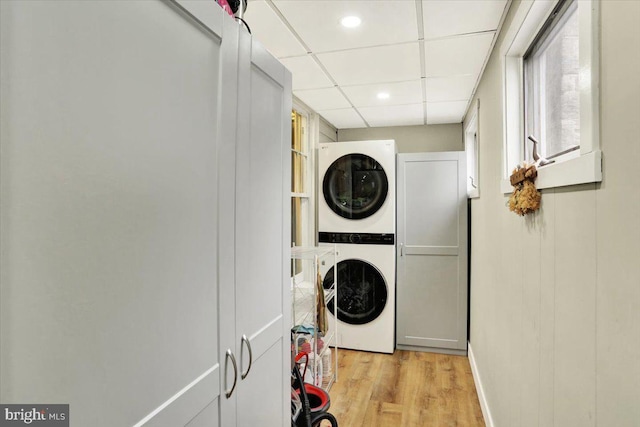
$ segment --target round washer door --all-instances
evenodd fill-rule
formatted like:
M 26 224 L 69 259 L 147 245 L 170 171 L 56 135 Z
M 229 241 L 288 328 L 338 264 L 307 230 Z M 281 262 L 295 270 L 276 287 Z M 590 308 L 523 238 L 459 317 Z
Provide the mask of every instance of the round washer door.
M 361 219 L 369 217 L 378 211 L 385 202 L 388 191 L 388 181 L 386 173 L 380 164 L 374 159 L 363 154 L 353 153 L 341 157 L 334 161 L 328 169 L 323 178 L 323 188 L 324 198 L 329 207 L 340 216 L 349 219 Z
M 355 259 L 343 260 L 337 264 L 338 273 L 337 278 L 338 287 L 337 318 L 346 323 L 357 325 L 369 323 L 378 317 L 384 309 L 387 301 L 388 295 L 387 285 L 380 271 L 370 263 Z M 334 282 L 334 270 L 332 266 L 323 279 L 323 288 L 330 289 Z M 336 316 L 335 303 L 335 297 L 328 302 L 327 307 L 332 314 Z

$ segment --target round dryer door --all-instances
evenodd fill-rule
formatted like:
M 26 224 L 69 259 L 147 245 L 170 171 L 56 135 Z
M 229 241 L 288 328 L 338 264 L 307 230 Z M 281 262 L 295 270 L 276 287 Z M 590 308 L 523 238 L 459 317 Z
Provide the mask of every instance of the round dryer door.
M 323 190 L 325 201 L 332 210 L 342 217 L 355 220 L 369 217 L 378 211 L 384 203 L 388 192 L 388 181 L 385 171 L 377 161 L 367 155 L 354 153 L 343 156 L 332 163 L 325 174 L 323 181 Z
M 359 260 L 351 259 L 337 263 L 338 272 L 337 279 L 338 287 L 337 318 L 346 323 L 357 325 L 369 323 L 378 317 L 384 309 L 388 298 L 387 286 L 382 275 L 376 267 L 369 263 Z M 334 282 L 334 267 L 327 272 L 323 281 L 323 288 L 330 289 Z M 332 314 L 336 316 L 335 303 L 335 297 L 328 302 L 327 307 Z

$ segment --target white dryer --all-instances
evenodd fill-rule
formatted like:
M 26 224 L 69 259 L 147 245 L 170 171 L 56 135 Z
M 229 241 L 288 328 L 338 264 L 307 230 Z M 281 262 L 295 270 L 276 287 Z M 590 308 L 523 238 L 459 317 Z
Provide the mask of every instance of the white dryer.
M 336 295 L 327 303 L 330 334 L 337 329 L 337 345 L 341 348 L 387 353 L 393 353 L 395 346 L 395 292 L 396 264 L 394 234 L 370 233 L 325 233 L 321 232 L 319 236 L 320 244 L 335 243 L 337 251 L 337 282 L 338 286 Z M 333 285 L 335 273 L 333 264 L 321 266 L 323 285 L 327 290 Z
M 379 140 L 377 141 L 365 141 L 330 143 L 320 143 L 318 149 L 318 181 L 321 192 L 318 202 L 318 228 L 320 232 L 395 233 L 396 223 L 396 160 L 396 145 L 394 140 Z

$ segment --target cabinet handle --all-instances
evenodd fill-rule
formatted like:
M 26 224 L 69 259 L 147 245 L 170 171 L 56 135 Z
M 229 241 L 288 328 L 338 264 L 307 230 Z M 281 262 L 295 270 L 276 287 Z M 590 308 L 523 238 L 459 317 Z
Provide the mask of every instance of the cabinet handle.
M 241 342 L 241 356 L 241 360 L 243 360 L 242 353 L 243 348 L 244 350 L 244 346 L 242 344 L 246 344 L 247 350 L 248 348 L 249 360 L 249 364 L 245 372 L 241 373 L 241 379 L 244 380 L 247 376 L 252 366 L 252 350 L 251 345 L 249 340 L 245 334 L 243 334 Z
M 226 353 L 225 360 L 225 388 L 225 392 L 226 398 L 230 398 L 230 397 L 235 389 L 237 382 L 237 376 L 238 372 L 237 365 L 235 357 L 229 348 Z M 230 390 L 227 389 L 227 374 L 228 360 L 231 359 L 233 365 L 234 373 L 234 379 L 233 384 Z
M 402 258 L 403 254 L 403 243 L 400 243 L 400 255 Z

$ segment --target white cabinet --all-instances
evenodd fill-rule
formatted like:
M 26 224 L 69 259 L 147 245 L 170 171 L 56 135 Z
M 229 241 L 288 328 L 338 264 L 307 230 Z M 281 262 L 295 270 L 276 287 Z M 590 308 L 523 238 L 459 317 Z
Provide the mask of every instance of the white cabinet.
M 337 271 L 337 254 L 335 246 L 315 247 L 292 247 L 291 256 L 293 268 L 292 289 L 292 313 L 293 347 L 296 353 L 304 350 L 300 346 L 301 341 L 307 341 L 309 345 L 306 351 L 310 355 L 307 366 L 308 376 L 305 380 L 328 391 L 338 377 L 338 353 L 337 342 L 338 326 L 334 324 L 334 329 L 329 330 L 327 321 L 325 332 L 318 324 L 319 320 L 318 309 L 320 298 L 324 300 L 325 316 L 328 316 L 326 305 L 330 300 L 337 297 L 338 287 L 335 281 L 328 284 L 320 291 L 317 283 L 318 277 L 321 277 L 321 263 L 328 269 L 333 267 L 333 271 Z
M 291 79 L 289 72 L 243 29 L 239 31 L 237 84 L 237 111 L 234 155 L 224 155 L 226 163 L 221 171 L 220 238 L 221 268 L 221 339 L 220 356 L 227 366 L 222 378 L 230 392 L 235 377 L 236 389 L 222 400 L 222 426 L 277 426 L 290 425 L 290 309 L 289 280 L 290 199 Z M 233 151 L 231 134 L 222 151 Z M 233 368 L 233 357 L 237 361 L 237 376 Z
M 397 303 L 396 336 L 398 349 L 430 351 L 457 354 L 466 354 L 467 344 L 467 249 L 467 204 L 465 158 L 464 152 L 439 152 L 435 153 L 403 153 L 398 155 L 397 210 L 398 214 L 397 235 L 398 246 L 397 259 Z
M 1 206 L 0 273 L 0 401 L 20 403 L 69 403 L 74 426 L 289 426 L 289 153 L 291 94 L 290 74 L 212 1 L 60 2 L 0 1 Z M 228 351 L 237 359 L 237 386 L 228 399 L 223 392 L 235 380 Z

